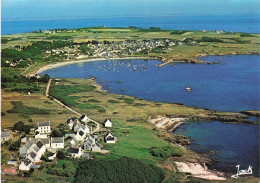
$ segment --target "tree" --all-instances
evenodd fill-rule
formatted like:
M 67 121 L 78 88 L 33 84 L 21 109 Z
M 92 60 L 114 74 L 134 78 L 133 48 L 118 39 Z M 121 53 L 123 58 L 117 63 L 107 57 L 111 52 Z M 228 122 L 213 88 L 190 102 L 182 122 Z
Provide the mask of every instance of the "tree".
M 85 44 L 84 44 L 80 46 L 80 50 L 85 54 L 89 51 L 90 51 L 90 48 Z
M 76 171 L 76 169 L 71 161 L 66 161 L 63 165 L 64 175 L 68 177 L 71 177 L 75 175 Z
M 10 145 L 9 150 L 11 151 L 15 151 L 19 149 L 21 143 L 20 140 L 18 140 L 16 141 Z
M 62 136 L 61 132 L 57 129 L 53 129 L 51 133 L 51 137 L 61 137 Z
M 58 150 L 57 157 L 59 159 L 64 159 L 70 156 L 68 152 L 65 150 L 60 150 L 59 152 Z
M 45 74 L 41 79 L 42 82 L 47 83 L 48 83 L 49 79 L 50 81 L 50 76 L 47 74 Z
M 19 122 L 15 123 L 14 128 L 14 130 L 23 131 L 24 127 L 24 123 L 21 121 L 17 121 Z

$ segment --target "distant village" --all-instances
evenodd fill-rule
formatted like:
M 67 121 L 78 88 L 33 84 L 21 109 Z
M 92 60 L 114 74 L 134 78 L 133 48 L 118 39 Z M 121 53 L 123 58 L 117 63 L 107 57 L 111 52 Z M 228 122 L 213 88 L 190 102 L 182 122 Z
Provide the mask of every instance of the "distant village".
M 25 135 L 18 131 L 5 131 L 1 132 L 1 143 L 8 141 L 12 141 L 14 136 L 18 136 L 20 140 L 21 144 L 18 152 L 13 152 L 13 154 L 6 164 L 8 166 L 2 165 L 2 174 L 10 174 L 14 175 L 18 173 L 17 170 L 22 171 L 28 171 L 32 168 L 35 169 L 39 169 L 42 164 L 42 157 L 44 154 L 48 154 L 48 160 L 50 161 L 55 160 L 58 152 L 60 151 L 64 151 L 68 154 L 70 158 L 90 158 L 89 152 L 93 152 L 108 153 L 110 150 L 103 150 L 102 146 L 99 142 L 98 132 L 101 130 L 99 123 L 92 120 L 86 115 L 83 115 L 79 118 L 74 118 L 76 119 L 68 118 L 67 121 L 63 124 L 62 128 L 67 130 L 71 132 L 61 137 L 51 137 L 52 130 L 50 121 L 46 122 L 37 122 L 37 128 L 31 128 L 29 134 Z M 103 125 L 105 129 L 101 129 L 105 133 L 103 141 L 106 143 L 114 144 L 117 140 L 117 138 L 110 129 L 112 128 L 112 121 L 108 118 L 104 120 Z M 97 123 L 95 129 L 94 129 L 88 125 L 90 123 Z M 18 154 L 17 157 L 13 156 L 14 154 Z
M 72 48 L 66 47 L 57 49 L 47 50 L 44 54 L 53 55 L 58 55 L 62 54 L 68 59 L 72 59 L 95 58 L 118 58 L 124 56 L 128 56 L 142 54 L 149 54 L 149 52 L 157 51 L 160 52 L 166 51 L 170 47 L 177 45 L 190 44 L 195 44 L 196 42 L 187 38 L 183 38 L 181 41 L 167 39 L 157 40 L 145 40 L 139 39 L 135 41 L 131 40 L 127 41 L 111 42 L 106 41 L 102 42 L 94 41 L 86 43 L 88 49 L 84 54 L 81 49 L 81 43 L 74 43 Z
M 99 41 L 98 34 L 96 32 L 96 39 L 91 41 L 85 42 L 74 42 L 73 39 L 67 39 L 71 44 L 67 46 L 48 49 L 44 50 L 44 58 L 50 57 L 54 57 L 61 58 L 65 60 L 74 60 L 92 58 L 117 58 L 129 56 L 148 55 L 151 53 L 164 53 L 168 50 L 171 50 L 173 46 L 184 45 L 188 44 L 189 45 L 195 45 L 199 43 L 192 38 L 188 38 L 184 37 L 179 40 L 173 39 L 152 39 L 148 40 L 140 39 L 136 40 L 116 41 Z M 14 67 L 18 66 L 25 59 L 23 58 L 15 61 L 8 60 L 4 61 L 6 66 Z M 17 45 L 9 48 L 19 51 L 23 51 L 27 46 L 21 46 Z M 46 34 L 53 34 L 63 32 L 62 30 L 56 30 L 56 32 L 47 30 L 43 32 Z M 26 58 L 29 63 L 33 60 L 31 58 Z

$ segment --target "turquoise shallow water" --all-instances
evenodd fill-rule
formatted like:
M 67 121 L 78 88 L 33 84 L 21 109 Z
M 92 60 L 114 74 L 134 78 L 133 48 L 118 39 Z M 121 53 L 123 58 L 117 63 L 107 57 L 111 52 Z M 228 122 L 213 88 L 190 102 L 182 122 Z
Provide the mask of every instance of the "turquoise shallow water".
M 173 66 L 169 65 L 159 68 L 158 66 L 161 62 L 157 60 L 113 60 L 74 64 L 51 69 L 44 72 L 42 74 L 48 73 L 51 77 L 80 78 L 88 78 L 92 76 L 97 77 L 96 81 L 100 83 L 106 89 L 110 89 L 110 92 L 121 94 L 125 94 L 136 97 L 153 101 L 174 102 L 183 103 L 190 106 L 194 105 L 215 110 L 227 111 L 260 110 L 260 72 L 260 67 L 259 56 L 253 55 L 236 55 L 232 56 L 208 56 L 200 59 L 207 61 L 221 61 L 221 63 L 216 65 L 198 64 L 178 64 Z M 194 123 L 189 123 L 182 125 L 175 133 L 187 135 L 193 140 L 190 147 L 198 152 L 207 153 L 212 149 L 215 153 L 211 155 L 218 161 L 212 167 L 232 172 L 236 171 L 235 164 L 240 164 L 243 169 L 252 164 L 254 173 L 258 177 L 259 163 L 259 125 L 239 124 L 227 124 L 215 121 L 216 122 Z M 188 93 L 185 89 L 186 86 L 190 86 L 192 91 Z

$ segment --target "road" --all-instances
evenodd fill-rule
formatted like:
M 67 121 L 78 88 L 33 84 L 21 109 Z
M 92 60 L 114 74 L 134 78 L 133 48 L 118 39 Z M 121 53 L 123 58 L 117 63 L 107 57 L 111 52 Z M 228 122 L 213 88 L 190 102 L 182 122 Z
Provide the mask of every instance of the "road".
M 53 100 L 63 107 L 69 110 L 75 114 L 80 117 L 81 116 L 83 115 L 79 113 L 71 108 L 64 104 L 60 101 L 53 97 Z M 48 97 L 50 96 L 49 93 L 51 85 L 51 83 L 52 79 L 51 78 L 48 82 L 46 89 L 46 91 L 45 95 Z M 89 118 L 91 122 L 94 122 L 95 123 L 97 127 L 95 129 L 92 133 L 98 132 L 101 128 L 99 123 L 96 121 L 90 118 Z

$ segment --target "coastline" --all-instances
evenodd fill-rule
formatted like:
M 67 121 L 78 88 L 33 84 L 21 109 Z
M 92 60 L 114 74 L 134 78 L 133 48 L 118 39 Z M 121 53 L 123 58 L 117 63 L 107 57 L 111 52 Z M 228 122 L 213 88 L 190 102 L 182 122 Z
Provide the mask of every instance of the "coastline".
M 40 73 L 50 69 L 67 65 L 79 63 L 90 62 L 98 61 L 113 60 L 119 60 L 136 59 L 153 59 L 150 57 L 126 57 L 122 58 L 100 58 L 81 60 L 74 61 L 70 61 L 59 63 L 52 64 L 48 65 L 46 65 L 42 67 L 36 71 L 37 74 L 41 74 Z M 201 175 L 205 173 L 205 179 L 208 179 L 208 174 L 210 177 L 210 175 L 218 177 L 218 175 L 220 175 L 225 172 L 223 172 L 213 173 L 210 169 L 208 172 L 204 172 L 207 170 L 201 170 L 203 171 L 201 174 Z M 103 90 L 101 85 L 96 82 L 93 79 L 93 85 L 96 86 L 99 91 L 104 92 L 108 92 L 104 90 Z M 196 171 L 196 168 L 199 168 L 194 165 L 189 165 L 190 169 L 192 169 L 191 166 L 194 166 L 194 168 L 190 173 L 193 171 Z M 174 129 L 178 127 L 178 126 L 182 124 L 182 121 L 175 126 L 174 125 Z M 216 178 L 218 179 L 210 179 L 213 180 L 226 180 L 221 178 L 220 179 Z M 190 164 L 192 163 L 184 161 L 182 163 Z M 210 171 L 213 174 L 209 174 Z M 194 152 L 195 153 L 199 154 L 200 153 Z M 202 166 L 202 164 L 199 165 Z M 200 178 L 202 178 L 201 176 Z
M 73 60 L 59 63 L 49 64 L 43 66 L 36 71 L 34 71 L 30 73 L 26 74 L 27 75 L 35 74 L 39 74 L 47 70 L 63 66 L 73 64 L 88 62 L 102 61 L 111 60 L 121 60 L 136 59 L 134 60 L 143 59 L 153 59 L 150 57 L 124 57 L 120 58 L 93 58 L 81 60 Z

